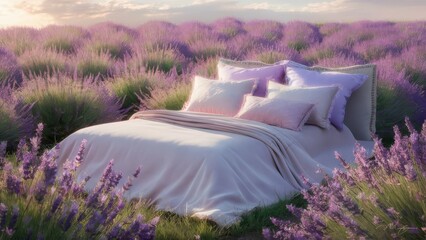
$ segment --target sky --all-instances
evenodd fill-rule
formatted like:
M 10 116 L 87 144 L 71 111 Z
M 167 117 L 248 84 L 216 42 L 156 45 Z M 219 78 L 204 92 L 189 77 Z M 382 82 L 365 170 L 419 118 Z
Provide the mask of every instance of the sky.
M 74 25 L 89 26 L 101 22 L 107 21 L 130 26 L 137 26 L 149 21 L 157 20 L 171 22 L 177 24 L 189 21 L 199 21 L 209 23 L 221 18 L 232 17 L 245 21 L 260 19 L 266 19 L 284 22 L 299 20 L 318 23 L 331 22 L 351 22 L 361 20 L 407 21 L 426 20 L 426 0 L 272 0 L 268 1 L 258 0 L 172 0 L 166 1 L 158 0 L 19 0 L 0 0 L 0 28 L 15 26 L 28 26 L 40 28 L 50 24 L 63 25 Z

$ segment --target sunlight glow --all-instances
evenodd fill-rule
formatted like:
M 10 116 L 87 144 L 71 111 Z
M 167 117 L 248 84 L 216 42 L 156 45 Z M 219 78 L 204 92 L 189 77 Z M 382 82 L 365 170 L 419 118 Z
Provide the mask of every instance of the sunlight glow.
M 177 23 L 188 21 L 197 21 L 208 22 L 227 17 L 232 17 L 243 20 L 266 19 L 284 22 L 295 20 L 301 20 L 311 22 L 346 22 L 362 20 L 408 21 L 419 20 L 426 20 L 426 3 L 419 0 L 407 0 L 403 2 L 394 0 L 379 0 L 375 1 L 359 0 L 290 0 L 286 1 L 276 0 L 164 0 L 151 1 L 143 0 L 40 0 L 0 0 L 0 28 L 12 26 L 23 26 L 42 27 L 50 24 L 65 25 L 79 25 L 86 26 L 100 22 L 111 21 L 121 24 L 133 26 L 153 20 L 167 21 Z M 380 2 L 387 2 L 381 5 Z
M 25 10 L 16 6 L 20 1 L 12 0 L 13 1 L 0 2 L 0 28 L 15 26 L 43 27 L 50 24 L 54 24 L 55 22 L 53 18 L 47 14 L 40 13 L 38 14 L 33 14 L 29 13 Z

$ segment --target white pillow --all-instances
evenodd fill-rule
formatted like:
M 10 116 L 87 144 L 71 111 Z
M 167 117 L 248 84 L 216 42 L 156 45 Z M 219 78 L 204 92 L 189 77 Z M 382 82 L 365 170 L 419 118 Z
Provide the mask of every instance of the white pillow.
M 304 68 L 294 67 L 286 67 L 286 77 L 290 86 L 303 86 L 314 87 L 321 86 L 330 86 L 334 85 L 339 86 L 339 90 L 336 96 L 335 102 L 331 114 L 330 122 L 340 130 L 343 129 L 345 113 L 345 109 L 347 101 L 354 91 L 358 89 L 365 81 L 368 77 L 367 75 L 343 73 L 339 72 L 324 72 L 312 71 Z
M 332 71 L 339 72 L 357 74 L 363 74 L 368 76 L 368 78 L 360 88 L 353 92 L 350 98 L 348 99 L 346 107 L 344 123 L 351 131 L 357 140 L 371 141 L 371 133 L 375 133 L 376 127 L 375 128 L 376 120 L 377 84 L 376 71 L 376 66 L 372 64 L 360 65 L 338 68 L 327 68 L 319 66 L 309 67 L 292 61 L 288 61 L 287 66 L 291 66 L 302 67 L 311 70 L 322 72 Z
M 251 79 L 239 81 L 219 81 L 205 78 L 198 76 L 194 77 L 192 92 L 186 108 L 186 111 L 202 112 L 207 113 L 219 114 L 232 117 L 238 112 L 244 99 L 244 95 L 252 92 L 254 88 L 256 79 Z
M 245 100 L 239 112 L 236 116 L 238 118 L 246 119 L 260 122 L 296 131 L 300 131 L 312 112 L 314 105 L 310 103 L 293 101 L 277 98 L 272 99 L 253 96 L 249 95 L 245 95 Z
M 305 123 L 316 125 L 323 128 L 328 129 L 330 125 L 329 119 L 333 105 L 335 97 L 339 89 L 339 86 L 312 87 L 297 87 L 284 85 L 270 81 L 268 85 L 268 98 L 276 98 L 285 99 L 291 101 L 307 102 L 315 105 L 313 110 L 307 122 Z

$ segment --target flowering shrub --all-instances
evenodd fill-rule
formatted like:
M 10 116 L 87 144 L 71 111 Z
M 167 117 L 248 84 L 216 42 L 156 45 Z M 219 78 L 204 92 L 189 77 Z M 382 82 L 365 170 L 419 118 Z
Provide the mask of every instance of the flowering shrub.
M 233 18 L 226 18 L 215 21 L 212 25 L 213 25 L 213 29 L 220 34 L 222 35 L 220 36 L 227 40 L 232 38 L 240 34 L 243 34 L 245 31 L 243 27 L 243 22 Z
M 0 86 L 0 141 L 8 141 L 10 146 L 14 148 L 17 144 L 19 139 L 29 135 L 34 127 L 34 119 L 31 114 L 31 109 L 32 105 L 27 105 L 22 102 L 15 97 L 12 93 L 12 89 L 8 86 Z
M 67 65 L 67 58 L 63 54 L 56 51 L 52 49 L 47 50 L 42 48 L 35 48 L 30 51 L 26 52 L 19 57 L 19 61 L 22 67 L 23 72 L 26 76 L 35 75 L 42 75 L 47 73 L 51 73 L 55 71 L 59 71 L 63 72 L 67 70 L 68 66 Z
M 44 28 L 40 32 L 40 36 L 43 48 L 47 50 L 54 50 L 61 53 L 70 54 L 76 53 L 79 48 L 81 47 L 83 40 L 89 38 L 89 33 L 81 27 L 71 26 L 56 26 L 52 25 Z
M 81 51 L 77 54 L 78 58 L 75 59 L 75 63 L 74 65 L 80 77 L 98 77 L 102 79 L 113 76 L 114 70 L 114 64 L 112 60 L 109 52 L 91 52 Z
M 96 78 L 91 77 L 87 78 L 70 77 L 57 73 L 52 76 L 39 76 L 26 81 L 22 89 L 18 95 L 26 104 L 33 104 L 32 113 L 40 121 L 45 122 L 45 138 L 48 143 L 56 143 L 78 129 L 99 123 L 121 120 L 124 114 L 120 109 L 121 105 L 117 99 L 109 93 L 105 86 L 101 83 L 97 82 Z
M 143 102 L 141 98 L 141 103 L 140 110 L 151 109 L 160 109 L 177 110 L 181 110 L 186 102 L 189 98 L 190 93 L 192 84 L 189 82 L 181 81 L 168 86 L 158 87 L 151 91 L 151 96 L 144 101 Z
M 46 150 L 43 154 L 39 155 L 43 125 L 39 124 L 35 136 L 28 141 L 24 139 L 20 141 L 16 157 L 17 168 L 4 158 L 6 142 L 0 142 L 0 186 L 2 190 L 0 194 L 0 239 L 56 239 L 60 238 L 79 239 L 154 239 L 158 216 L 147 223 L 140 214 L 128 214 L 130 204 L 123 198 L 123 194 L 131 188 L 133 179 L 137 178 L 140 173 L 141 167 L 137 168 L 135 172 L 121 188 L 117 187 L 122 177 L 121 173 L 114 171 L 112 159 L 105 169 L 95 188 L 89 192 L 85 192 L 85 184 L 90 180 L 90 176 L 80 182 L 75 181 L 76 171 L 84 160 L 85 140 L 82 141 L 79 151 L 74 159 L 67 160 L 59 174 L 57 163 L 59 145 L 51 150 Z
M 269 45 L 279 40 L 283 37 L 283 29 L 282 31 L 283 25 L 280 23 L 275 21 L 261 20 L 253 20 L 255 21 L 251 21 L 244 24 L 244 28 L 247 32 L 248 34 L 261 41 L 261 43 L 265 45 Z
M 22 75 L 20 66 L 19 66 L 16 58 L 9 50 L 0 47 L 0 85 L 4 84 L 5 82 L 9 82 L 9 83 L 18 85 L 21 84 L 22 80 Z
M 321 239 L 325 238 L 340 239 L 425 239 L 426 233 L 426 120 L 421 132 L 417 132 L 406 118 L 406 125 L 409 131 L 409 136 L 402 136 L 398 127 L 394 126 L 394 143 L 389 149 L 385 148 L 377 137 L 374 138 L 375 145 L 373 152 L 373 157 L 369 157 L 365 149 L 357 144 L 355 151 L 355 166 L 349 165 L 336 153 L 336 157 L 342 164 L 346 171 L 335 169 L 332 177 L 326 176 L 324 185 L 312 184 L 305 180 L 310 189 L 301 192 L 308 203 L 307 209 L 300 209 L 288 204 L 287 208 L 301 221 L 297 223 L 273 218 L 271 219 L 277 230 L 264 229 L 263 234 L 266 239 Z
M 170 78 L 171 74 L 166 74 L 158 71 L 156 72 L 150 71 L 146 73 L 143 69 L 138 72 L 134 72 L 128 71 L 121 76 L 109 80 L 107 86 L 114 94 L 118 99 L 122 99 L 122 109 L 128 109 L 132 110 L 140 105 L 140 98 L 143 102 L 147 96 L 149 98 L 151 89 L 155 88 L 160 82 L 164 82 Z M 129 110 L 129 114 L 133 113 Z
M 168 47 L 160 48 L 142 49 L 136 52 L 129 61 L 129 65 L 130 65 L 132 69 L 137 69 L 144 68 L 148 71 L 161 71 L 167 73 L 174 68 L 181 74 L 185 64 L 185 57 L 176 49 L 170 46 Z
M 311 24 L 304 22 L 294 21 L 296 22 L 291 22 L 286 25 L 284 29 L 284 41 L 286 46 L 295 50 L 299 52 L 308 48 L 313 44 L 320 42 L 322 38 L 318 28 Z
M 22 55 L 25 52 L 32 49 L 35 45 L 34 40 L 37 38 L 38 32 L 36 29 L 27 27 L 11 27 L 13 28 L 4 29 L 0 30 L 0 46 L 8 49 L 14 53 L 18 56 Z

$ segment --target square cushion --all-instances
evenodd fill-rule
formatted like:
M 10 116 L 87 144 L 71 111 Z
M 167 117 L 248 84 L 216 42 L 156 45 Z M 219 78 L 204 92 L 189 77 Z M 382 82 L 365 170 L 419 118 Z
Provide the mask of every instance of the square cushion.
M 194 78 L 192 90 L 190 98 L 187 104 L 186 111 L 200 112 L 224 115 L 232 117 L 238 112 L 244 99 L 244 95 L 252 93 L 256 79 L 252 79 L 237 81 L 221 81 L 204 78 L 196 75 Z
M 297 131 L 300 131 L 312 112 L 314 105 L 310 103 L 297 101 L 291 101 L 284 99 L 277 98 L 273 99 L 258 97 L 249 95 L 245 95 L 245 100 L 239 112 L 235 117 L 245 119 L 261 122 L 279 127 Z
M 333 105 L 335 97 L 339 89 L 338 86 L 312 87 L 297 87 L 279 84 L 274 82 L 269 82 L 268 89 L 268 98 L 272 99 L 277 98 L 284 99 L 290 101 L 297 101 L 309 103 L 314 104 L 314 108 L 309 118 L 306 123 L 316 125 L 322 128 L 328 129 L 330 125 L 329 119 Z
M 241 80 L 254 78 L 258 79 L 257 86 L 254 91 L 253 95 L 263 97 L 267 95 L 266 90 L 268 81 L 272 81 L 282 83 L 284 82 L 284 78 L 285 70 L 284 65 L 270 65 L 259 62 L 252 62 L 252 61 L 244 63 L 242 61 L 240 65 L 245 67 L 234 66 L 237 64 L 228 65 L 228 61 L 219 60 L 217 67 L 218 67 L 218 76 L 219 80 L 224 81 L 237 81 Z

